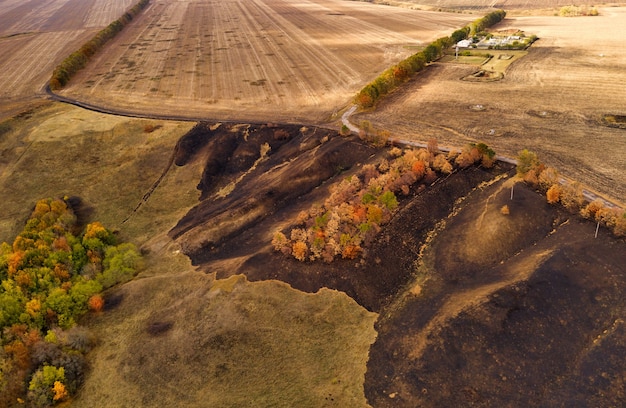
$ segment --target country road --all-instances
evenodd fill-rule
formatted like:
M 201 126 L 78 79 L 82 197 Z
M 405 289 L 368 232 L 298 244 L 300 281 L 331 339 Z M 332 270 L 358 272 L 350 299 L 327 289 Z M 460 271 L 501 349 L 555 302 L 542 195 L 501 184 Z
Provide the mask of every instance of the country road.
M 587 188 L 583 188 L 582 194 L 585 201 L 590 202 L 597 200 L 601 201 L 605 207 L 612 209 L 623 209 L 619 204 L 606 198 L 601 196 Z M 360 130 L 359 127 L 350 122 L 351 115 L 355 113 L 357 109 L 357 105 L 353 105 L 341 116 L 342 124 L 348 128 L 352 132 L 358 134 Z M 412 140 L 400 139 L 394 139 L 389 140 L 394 144 L 422 148 L 427 148 L 427 143 Z M 495 160 L 513 165 L 517 166 L 517 160 L 506 156 L 496 155 Z M 452 150 L 461 151 L 460 147 L 438 146 L 439 150 L 446 152 L 450 152 Z M 563 185 L 571 184 L 575 181 L 560 176 L 559 183 Z
M 103 107 L 59 95 L 53 92 L 47 84 L 44 90 L 50 99 L 58 102 L 67 103 L 79 107 L 101 113 L 136 118 L 141 118 L 159 120 L 184 121 L 191 122 L 205 122 L 209 121 L 222 122 L 225 121 L 215 118 L 206 118 L 171 115 L 146 114 Z M 599 195 L 587 188 L 583 188 L 583 197 L 586 201 L 591 202 L 597 200 L 601 201 L 606 207 L 611 208 L 622 209 L 622 207 L 617 203 Z M 361 129 L 350 121 L 350 117 L 357 111 L 357 106 L 353 105 L 346 111 L 342 114 L 341 121 L 352 133 L 358 134 Z M 393 144 L 416 147 L 420 148 L 427 147 L 427 143 L 403 139 L 392 139 Z M 494 157 L 498 161 L 514 165 L 518 164 L 516 159 L 498 155 Z M 461 150 L 457 147 L 445 146 L 439 146 L 439 150 L 446 152 L 453 150 Z M 568 184 L 574 181 L 561 177 L 560 184 Z M 253 124 L 262 124 L 262 122 L 247 121 Z M 302 125 L 319 126 L 312 124 L 304 124 Z

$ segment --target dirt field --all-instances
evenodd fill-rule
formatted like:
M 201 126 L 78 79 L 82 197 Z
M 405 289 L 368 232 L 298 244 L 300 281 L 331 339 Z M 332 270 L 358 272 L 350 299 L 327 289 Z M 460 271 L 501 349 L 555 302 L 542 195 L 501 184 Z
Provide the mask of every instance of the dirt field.
M 88 39 L 98 30 L 104 27 L 119 17 L 133 1 L 131 0 L 32 0 L 28 1 L 8 0 L 0 3 L 0 120 L 10 117 L 41 96 L 43 89 L 56 65 Z
M 309 123 L 328 120 L 332 113 L 345 106 L 362 86 L 391 64 L 409 55 L 412 51 L 406 47 L 423 45 L 464 25 L 477 17 L 472 15 L 428 12 L 339 0 L 319 0 L 300 2 L 280 0 L 232 0 L 213 2 L 189 0 L 173 2 L 155 1 L 82 72 L 76 77 L 62 94 L 104 106 L 153 114 L 173 114 L 199 118 L 302 122 Z
M 541 1 L 533 0 L 502 0 L 498 1 L 488 0 L 454 0 L 456 1 L 443 0 L 374 0 L 375 3 L 386 3 L 398 6 L 431 9 L 442 9 L 447 10 L 451 9 L 464 10 L 504 9 L 508 12 L 512 11 L 518 13 L 532 13 L 553 14 L 555 9 L 558 10 L 559 7 L 575 4 L 579 6 L 585 5 L 592 6 L 597 6 L 600 4 L 617 4 L 615 3 L 599 3 L 592 0 L 582 0 L 574 2 L 570 0 L 545 0 Z
M 626 90 L 621 84 L 626 61 L 620 34 L 626 18 L 626 8 L 603 8 L 599 17 L 564 18 L 556 17 L 522 17 L 508 18 L 495 29 L 517 28 L 541 38 L 529 50 L 528 55 L 513 63 L 501 81 L 485 83 L 469 83 L 458 79 L 478 69 L 456 64 L 437 64 L 428 69 L 411 83 L 383 102 L 375 112 L 358 116 L 355 120 L 368 119 L 377 127 L 388 129 L 395 136 L 420 140 L 436 137 L 442 144 L 461 145 L 468 141 L 484 141 L 501 154 L 515 156 L 520 149 L 527 148 L 538 153 L 541 159 L 566 175 L 618 200 L 626 196 L 626 135 L 624 130 L 603 126 L 600 120 L 605 113 L 625 114 Z

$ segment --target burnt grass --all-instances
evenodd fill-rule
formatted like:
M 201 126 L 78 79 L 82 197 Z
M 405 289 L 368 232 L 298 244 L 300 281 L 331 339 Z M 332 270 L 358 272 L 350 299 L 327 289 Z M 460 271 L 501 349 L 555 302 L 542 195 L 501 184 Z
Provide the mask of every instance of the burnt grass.
M 386 155 L 386 150 L 372 147 L 353 136 L 343 137 L 328 129 L 290 125 L 242 125 L 201 123 L 179 141 L 175 155 L 176 166 L 200 159 L 206 164 L 198 188 L 202 193 L 199 203 L 169 232 L 201 271 L 216 272 L 218 279 L 242 273 L 251 281 L 278 279 L 301 291 L 314 292 L 324 287 L 343 291 L 365 308 L 379 313 L 377 341 L 372 345 L 364 387 L 369 402 L 373 407 L 510 406 L 621 406 L 626 398 L 625 371 L 626 342 L 624 322 L 626 275 L 626 244 L 601 229 L 598 238 L 594 238 L 595 225 L 548 203 L 543 196 L 521 184 L 516 184 L 514 200 L 497 176 L 515 173 L 509 165 L 498 165 L 492 169 L 472 167 L 441 178 L 429 186 L 413 185 L 409 195 L 400 197 L 400 205 L 390 223 L 386 224 L 361 259 L 330 262 L 300 262 L 273 251 L 270 244 L 274 231 L 288 228 L 299 212 L 326 198 L 329 185 Z M 266 158 L 260 159 L 261 145 L 270 146 Z M 228 194 L 216 194 L 235 181 Z M 509 205 L 510 215 L 501 214 L 502 205 Z

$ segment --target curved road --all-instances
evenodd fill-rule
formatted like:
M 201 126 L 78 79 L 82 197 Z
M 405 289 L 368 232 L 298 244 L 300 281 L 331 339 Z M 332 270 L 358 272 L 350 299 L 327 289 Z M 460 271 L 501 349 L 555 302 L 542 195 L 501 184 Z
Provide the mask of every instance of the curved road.
M 95 105 L 75 99 L 62 96 L 53 92 L 47 83 L 45 87 L 45 91 L 49 98 L 55 101 L 66 103 L 89 110 L 101 113 L 136 118 L 141 118 L 159 120 L 186 121 L 191 122 L 225 122 L 225 121 L 213 118 L 208 118 L 190 117 L 171 115 L 144 114 L 123 110 L 112 109 Z M 600 200 L 606 207 L 611 208 L 623 209 L 620 205 L 596 194 L 589 190 L 583 188 L 583 198 L 589 202 L 596 200 Z M 358 127 L 350 122 L 350 116 L 356 112 L 358 106 L 352 105 L 341 117 L 342 124 L 346 126 L 352 133 L 358 134 L 360 130 Z M 394 143 L 406 146 L 419 147 L 428 147 L 425 143 L 415 141 L 399 139 L 393 139 Z M 496 155 L 495 159 L 508 164 L 517 165 L 517 161 L 512 158 Z M 448 152 L 453 148 L 445 146 L 440 146 L 439 150 Z M 567 184 L 573 181 L 561 178 L 561 184 Z M 263 124 L 263 122 L 246 121 L 249 123 L 256 124 Z M 302 125 L 319 126 L 320 125 L 306 124 Z
M 622 209 L 622 207 L 616 203 L 598 195 L 590 190 L 583 188 L 582 194 L 584 199 L 588 202 L 598 200 L 602 202 L 604 206 L 610 209 Z M 351 115 L 357 110 L 357 106 L 353 105 L 341 116 L 342 124 L 349 128 L 354 133 L 359 133 L 360 129 L 349 121 Z M 399 139 L 393 139 L 393 143 L 401 145 L 424 148 L 428 147 L 426 143 L 409 140 Z M 515 159 L 499 155 L 495 155 L 495 159 L 498 161 L 510 164 L 517 166 L 517 160 Z M 573 180 L 566 179 L 562 177 L 558 180 L 560 184 L 564 185 L 573 183 Z M 446 152 L 448 152 L 453 149 L 452 147 L 443 146 L 439 146 L 439 150 Z M 453 150 L 459 150 L 461 149 L 455 148 Z

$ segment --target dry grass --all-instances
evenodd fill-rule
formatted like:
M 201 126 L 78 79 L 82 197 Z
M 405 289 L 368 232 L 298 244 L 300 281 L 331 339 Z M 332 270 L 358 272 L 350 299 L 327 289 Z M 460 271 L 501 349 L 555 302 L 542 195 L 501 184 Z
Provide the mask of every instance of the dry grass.
M 212 276 L 194 271 L 188 260 L 166 234 L 198 200 L 197 183 L 201 176 L 203 163 L 199 161 L 170 169 L 159 185 L 137 210 L 133 211 L 167 166 L 176 142 L 193 124 L 187 123 L 145 121 L 99 114 L 60 104 L 50 104 L 21 117 L 3 123 L 0 193 L 4 199 L 0 222 L 1 240 L 9 240 L 23 223 L 38 197 L 79 195 L 93 208 L 92 217 L 119 231 L 120 235 L 142 247 L 146 254 L 146 267 L 135 280 L 108 293 L 106 312 L 88 317 L 85 323 L 99 339 L 100 344 L 89 357 L 92 369 L 81 392 L 73 401 L 72 406 L 191 406 L 230 407 L 239 405 L 320 407 L 327 406 L 366 407 L 363 386 L 368 350 L 376 335 L 373 324 L 377 314 L 367 312 L 344 293 L 323 289 L 316 294 L 305 294 L 278 282 L 247 283 L 242 276 L 215 282 Z M 157 127 L 152 133 L 145 133 L 146 124 Z
M 427 12 L 338 0 L 319 0 L 303 3 L 280 0 L 225 1 L 210 3 L 187 0 L 174 2 L 156 1 L 77 76 L 62 94 L 109 107 L 149 113 L 172 114 L 220 119 L 294 121 L 309 123 L 324 120 L 347 104 L 361 87 L 390 65 L 408 56 L 412 52 L 404 46 L 422 46 L 470 22 L 476 16 L 453 13 Z
M 459 64 L 436 64 L 387 100 L 375 111 L 354 120 L 367 119 L 377 128 L 389 129 L 392 136 L 425 141 L 435 137 L 443 145 L 461 146 L 468 142 L 483 141 L 500 153 L 514 158 L 520 150 L 527 148 L 536 152 L 542 160 L 565 175 L 618 200 L 626 195 L 626 141 L 624 130 L 605 126 L 602 119 L 607 114 L 621 115 L 620 107 L 626 106 L 626 96 L 620 83 L 621 74 L 626 68 L 626 57 L 622 50 L 620 34 L 626 8 L 603 8 L 599 17 L 562 18 L 558 17 L 525 17 L 507 18 L 497 29 L 518 29 L 540 37 L 525 56 L 511 63 L 502 81 L 483 83 L 458 80 L 477 69 Z
M 109 313 L 92 326 L 102 341 L 92 357 L 93 371 L 81 393 L 73 405 L 78 407 L 111 406 L 231 407 L 236 406 L 277 407 L 365 407 L 363 384 L 368 350 L 375 337 L 373 323 L 376 315 L 365 311 L 343 293 L 327 290 L 314 294 L 303 294 L 278 281 L 247 283 L 243 277 L 234 276 L 227 282 L 213 282 L 210 276 L 193 272 L 185 273 L 170 269 L 169 275 L 137 280 L 120 289 L 115 295 L 124 297 L 118 312 Z

